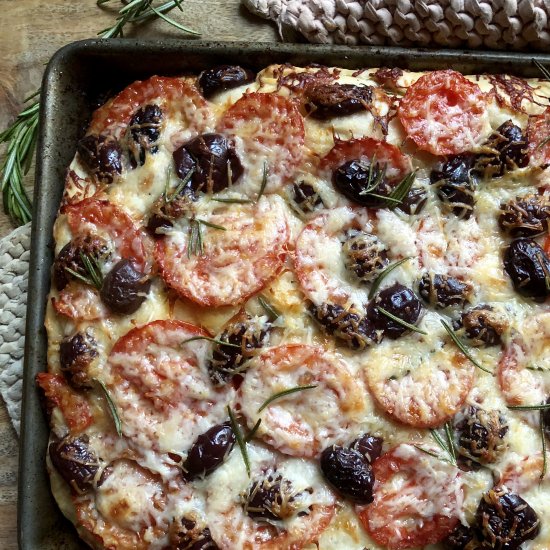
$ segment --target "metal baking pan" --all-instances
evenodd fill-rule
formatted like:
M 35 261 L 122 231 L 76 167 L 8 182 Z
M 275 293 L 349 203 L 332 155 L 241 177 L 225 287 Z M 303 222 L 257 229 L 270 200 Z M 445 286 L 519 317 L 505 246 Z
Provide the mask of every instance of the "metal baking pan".
M 74 530 L 58 509 L 51 494 L 45 467 L 45 455 L 48 436 L 48 427 L 41 410 L 34 380 L 37 373 L 46 369 L 46 336 L 44 325 L 46 299 L 50 283 L 50 268 L 53 258 L 52 229 L 63 189 L 65 171 L 74 154 L 76 141 L 83 133 L 91 113 L 101 100 L 118 91 L 131 82 L 154 74 L 171 75 L 193 72 L 224 63 L 244 65 L 253 69 L 259 69 L 271 63 L 288 62 L 297 65 L 316 63 L 351 68 L 387 66 L 423 70 L 451 68 L 467 74 L 484 73 L 508 73 L 526 77 L 539 76 L 534 59 L 550 66 L 550 55 L 372 47 L 358 47 L 298 45 L 199 42 L 182 40 L 138 41 L 127 39 L 78 41 L 61 49 L 51 59 L 44 76 L 35 188 L 26 334 L 20 454 L 18 520 L 19 545 L 22 550 L 51 550 L 84 548 Z

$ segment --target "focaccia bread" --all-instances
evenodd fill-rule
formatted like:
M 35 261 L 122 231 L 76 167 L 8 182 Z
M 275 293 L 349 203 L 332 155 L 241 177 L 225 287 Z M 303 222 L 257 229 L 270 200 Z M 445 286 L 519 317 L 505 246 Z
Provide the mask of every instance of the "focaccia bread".
M 156 76 L 129 86 L 96 111 L 68 170 L 63 199 L 54 230 L 56 248 L 47 310 L 48 372 L 37 375 L 52 425 L 47 464 L 55 500 L 86 543 L 97 549 L 401 549 L 417 547 L 460 549 L 550 549 L 550 474 L 546 473 L 545 447 L 550 433 L 550 402 L 550 188 L 550 83 L 501 75 L 463 76 L 452 69 L 418 74 L 393 68 L 355 70 L 277 65 L 255 73 L 229 65 L 178 78 Z

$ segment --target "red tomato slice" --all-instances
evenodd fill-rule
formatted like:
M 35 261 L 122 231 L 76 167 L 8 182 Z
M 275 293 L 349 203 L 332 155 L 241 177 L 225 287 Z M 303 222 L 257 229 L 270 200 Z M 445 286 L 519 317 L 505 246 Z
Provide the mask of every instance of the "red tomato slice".
M 374 502 L 366 506 L 356 506 L 356 511 L 362 524 L 376 543 L 390 550 L 400 550 L 437 543 L 445 538 L 459 522 L 458 516 L 462 499 L 462 489 L 458 470 L 451 465 L 421 452 L 412 445 L 401 444 L 380 457 L 373 465 L 375 479 Z
M 550 136 L 550 108 L 547 108 L 542 114 L 530 117 L 527 128 L 527 134 L 531 159 L 531 163 L 537 166 L 546 165 L 550 164 L 550 142 L 548 139 Z
M 127 87 L 120 93 L 94 112 L 88 132 L 90 134 L 99 134 L 112 133 L 119 136 L 128 124 L 132 116 L 140 107 L 149 103 L 160 103 L 164 109 L 168 109 L 171 116 L 182 118 L 182 126 L 195 129 L 197 134 L 204 131 L 212 124 L 212 114 L 207 102 L 191 82 L 183 78 L 154 76 L 144 81 L 137 81 Z
M 363 137 L 364 138 L 351 139 L 346 141 L 337 139 L 334 146 L 329 152 L 321 161 L 321 167 L 332 171 L 343 164 L 352 160 L 359 160 L 364 157 L 370 162 L 375 159 L 376 163 L 382 166 L 387 165 L 386 174 L 390 181 L 398 182 L 412 170 L 410 159 L 405 155 L 401 151 L 398 147 L 389 143 L 371 138 Z
M 113 242 L 115 250 L 119 257 L 130 260 L 139 271 L 146 273 L 150 270 L 153 246 L 150 238 L 142 229 L 137 227 L 131 217 L 120 207 L 107 201 L 88 198 L 76 204 L 66 206 L 63 211 L 67 216 L 67 220 L 73 235 L 84 234 L 100 235 Z
M 43 391 L 49 408 L 59 407 L 70 430 L 77 432 L 81 432 L 93 423 L 93 418 L 87 400 L 70 388 L 63 376 L 43 372 L 36 375 L 36 381 L 38 385 Z
M 447 155 L 456 154 L 470 150 L 476 145 L 484 126 L 487 107 L 485 95 L 476 84 L 470 81 L 458 72 L 451 70 L 433 71 L 422 76 L 409 87 L 399 106 L 398 116 L 409 137 L 413 140 L 419 149 L 427 151 L 435 155 Z
M 83 321 L 92 321 L 106 317 L 109 313 L 100 298 L 99 293 L 96 289 L 72 280 L 63 290 L 59 292 L 59 297 L 52 297 L 52 304 L 57 313 L 71 319 Z
M 543 458 L 542 453 L 536 453 L 530 456 L 526 456 L 519 462 L 516 458 L 508 464 L 502 473 L 497 486 L 504 486 L 511 492 L 518 494 L 522 494 L 527 491 L 543 482 L 548 483 L 550 480 L 550 472 L 547 471 L 542 481 L 540 476 L 543 470 Z M 547 455 L 548 460 L 550 456 Z
M 303 158 L 305 136 L 304 121 L 296 103 L 292 100 L 275 93 L 247 93 L 226 111 L 218 125 L 219 131 L 241 139 L 243 151 L 241 158 L 247 172 L 247 178 L 254 182 L 256 194 L 261 185 L 265 162 L 268 173 L 267 192 L 271 192 L 291 178 Z
M 286 252 L 285 246 L 288 240 L 289 232 L 283 205 L 280 197 L 262 197 L 258 203 L 224 210 L 221 214 L 211 215 L 207 221 L 225 228 L 223 230 L 201 225 L 203 248 L 202 254 L 195 249 L 196 254 L 187 254 L 191 232 L 188 227 L 171 232 L 157 242 L 156 257 L 160 273 L 165 282 L 181 296 L 204 306 L 214 307 L 241 304 L 252 295 L 260 291 L 282 268 Z

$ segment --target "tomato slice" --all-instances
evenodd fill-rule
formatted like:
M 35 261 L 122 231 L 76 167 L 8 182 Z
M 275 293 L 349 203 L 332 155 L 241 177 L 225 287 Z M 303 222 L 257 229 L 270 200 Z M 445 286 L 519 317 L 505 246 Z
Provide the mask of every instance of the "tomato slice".
M 169 110 L 169 116 L 176 120 L 181 119 L 181 126 L 190 129 L 194 129 L 196 134 L 203 132 L 212 125 L 213 116 L 207 103 L 194 84 L 184 78 L 164 77 L 154 76 L 144 81 L 136 81 L 94 112 L 88 132 L 90 134 L 99 134 L 112 133 L 118 136 L 125 130 L 132 116 L 140 107 L 149 103 L 160 103 L 163 108 Z
M 93 418 L 87 400 L 82 396 L 70 388 L 63 376 L 43 372 L 36 375 L 36 381 L 39 387 L 43 390 L 46 400 L 48 408 L 59 407 L 68 426 L 71 431 L 81 432 L 93 423 Z
M 445 538 L 459 522 L 459 514 L 462 497 L 462 490 L 458 468 L 421 452 L 412 445 L 401 444 L 380 457 L 372 464 L 375 478 L 374 502 L 365 506 L 356 506 L 356 511 L 362 524 L 376 543 L 390 550 L 400 550 L 437 543 Z
M 52 297 L 52 304 L 57 313 L 71 319 L 82 321 L 92 321 L 107 317 L 109 313 L 100 298 L 99 293 L 96 289 L 85 285 L 75 281 L 71 281 L 64 289 L 60 291 L 58 297 Z
M 108 201 L 89 198 L 76 204 L 66 206 L 63 211 L 67 216 L 67 220 L 73 235 L 88 234 L 103 236 L 114 245 L 115 252 L 118 258 L 113 258 L 114 262 L 121 258 L 131 260 L 135 268 L 144 273 L 150 272 L 153 246 L 150 237 L 140 228 L 136 226 L 132 218 L 120 207 Z
M 258 203 L 225 209 L 208 217 L 207 222 L 225 228 L 221 230 L 202 224 L 200 228 L 203 245 L 202 253 L 191 244 L 192 250 L 188 251 L 194 230 L 186 225 L 169 233 L 157 242 L 156 257 L 160 273 L 165 282 L 181 296 L 204 306 L 214 307 L 241 304 L 252 295 L 260 291 L 282 269 L 289 232 L 284 207 L 279 197 L 262 197 Z
M 386 175 L 390 182 L 398 182 L 413 169 L 409 158 L 396 146 L 386 142 L 367 137 L 348 140 L 342 140 L 336 139 L 334 146 L 321 161 L 321 167 L 332 171 L 339 167 L 343 164 L 352 160 L 360 160 L 365 157 L 370 163 L 373 159 L 381 166 L 386 166 Z
M 250 185 L 249 194 L 257 194 L 262 183 L 264 167 L 267 173 L 267 181 L 266 192 L 272 192 L 291 178 L 303 157 L 305 136 L 304 121 L 295 101 L 275 93 L 248 93 L 232 105 L 224 114 L 218 125 L 218 130 L 233 138 L 238 137 L 237 146 L 242 148 L 241 160 L 245 168 L 245 179 L 249 180 Z
M 412 139 L 419 149 L 427 151 L 435 155 L 447 155 L 456 154 L 470 150 L 476 145 L 486 122 L 487 103 L 485 95 L 476 84 L 470 81 L 458 72 L 452 70 L 433 71 L 422 76 L 409 87 L 398 108 L 398 117 L 408 135 Z
M 504 486 L 511 492 L 518 494 L 522 494 L 543 482 L 547 484 L 550 480 L 550 472 L 546 472 L 545 476 L 541 481 L 541 474 L 543 470 L 543 458 L 542 453 L 536 453 L 529 456 L 525 456 L 520 460 L 515 459 L 508 464 L 502 473 L 497 486 Z M 546 459 L 550 459 L 549 455 Z
M 542 114 L 530 117 L 527 128 L 527 134 L 531 159 L 531 163 L 537 166 L 545 166 L 550 164 L 550 140 L 547 139 L 550 137 L 550 108 L 547 108 Z

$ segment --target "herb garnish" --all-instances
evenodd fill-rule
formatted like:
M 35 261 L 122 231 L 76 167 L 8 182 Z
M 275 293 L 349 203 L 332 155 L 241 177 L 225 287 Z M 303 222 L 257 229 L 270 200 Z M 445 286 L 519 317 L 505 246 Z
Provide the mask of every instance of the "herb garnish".
M 116 406 L 112 399 L 108 390 L 105 385 L 102 381 L 98 379 L 94 379 L 101 389 L 103 393 L 108 406 L 109 411 L 114 423 L 115 429 L 118 436 L 121 437 L 122 433 L 121 425 L 122 425 Z
M 94 256 L 80 252 L 80 258 L 82 262 L 84 270 L 84 274 L 65 266 L 66 271 L 84 283 L 94 287 L 98 290 L 101 290 L 103 283 L 103 277 L 100 264 L 98 258 Z
M 261 419 L 260 420 L 259 418 L 253 427 L 250 431 L 245 437 L 244 440 L 246 443 L 250 442 L 255 435 L 261 423 Z
M 483 371 L 492 375 L 495 373 L 484 367 L 476 360 L 473 357 L 462 342 L 456 335 L 450 326 L 441 318 L 441 322 L 446 331 L 460 351 L 478 368 Z
M 413 443 L 413 447 L 414 447 L 418 450 L 430 456 L 443 461 L 445 462 L 449 462 L 448 460 L 443 458 L 439 455 L 432 451 L 423 448 L 418 445 L 414 444 Z
M 299 386 L 284 390 L 275 394 L 270 397 L 261 405 L 257 411 L 259 414 L 263 410 L 270 404 L 274 401 L 285 396 L 298 392 L 310 389 L 316 388 L 318 385 L 308 385 L 304 386 Z
M 168 193 L 168 186 L 170 181 L 171 175 L 171 171 L 170 167 L 167 171 L 165 187 L 165 190 L 163 195 L 165 203 L 169 203 L 179 196 L 181 192 L 189 182 L 191 179 L 195 170 L 194 166 L 186 173 L 183 179 L 169 196 Z
M 247 204 L 255 202 L 250 199 L 228 198 L 212 198 L 213 201 L 222 203 L 237 204 Z
M 182 0 L 170 0 L 157 7 L 153 4 L 153 0 L 131 0 L 126 2 L 121 2 L 125 5 L 118 10 L 118 16 L 114 25 L 103 30 L 98 33 L 102 38 L 123 37 L 124 33 L 123 31 L 125 26 L 130 23 L 138 23 L 158 17 L 165 21 L 176 28 L 186 33 L 196 35 L 201 34 L 182 25 L 165 14 L 177 7 L 182 12 L 181 4 Z M 97 5 L 101 7 L 112 0 L 97 0 Z
M 411 188 L 415 181 L 416 177 L 417 170 L 415 170 L 406 175 L 390 194 L 388 197 L 385 197 L 386 200 L 397 202 L 397 204 L 401 204 L 408 194 Z M 390 209 L 393 205 L 389 205 Z
M 187 251 L 187 257 L 189 258 L 193 255 L 198 255 L 202 256 L 203 252 L 203 238 L 201 226 L 203 225 L 218 230 L 226 231 L 226 228 L 198 218 L 192 218 L 189 222 L 190 225 L 189 230 L 189 239 Z
M 368 298 L 371 299 L 373 298 L 385 277 L 391 273 L 395 269 L 410 259 L 410 257 L 406 257 L 386 267 L 377 277 L 372 284 L 371 288 L 368 295 Z
M 541 437 L 542 447 L 542 452 L 543 462 L 541 474 L 539 479 L 542 481 L 546 474 L 547 470 L 546 444 L 545 425 L 543 414 L 543 410 L 540 410 L 539 415 L 540 415 L 539 420 L 539 424 Z
M 447 422 L 444 427 L 447 442 L 446 440 L 445 442 L 439 433 L 436 429 L 431 429 L 430 433 L 438 445 L 447 453 L 450 458 L 449 462 L 455 466 L 457 465 L 456 454 L 455 455 L 454 445 L 451 428 L 448 422 Z
M 15 121 L 4 131 L 0 135 L 0 143 L 7 144 L 5 158 L 0 167 L 1 185 L 3 200 L 4 211 L 16 225 L 23 225 L 31 220 L 31 210 L 32 206 L 23 185 L 23 178 L 30 170 L 36 145 L 39 114 L 39 97 L 18 115 Z M 39 90 L 32 95 L 25 99 L 24 104 L 40 94 Z
M 268 303 L 263 296 L 259 295 L 258 298 L 259 303 L 266 312 L 270 320 L 271 321 L 275 321 L 281 314 L 277 311 L 275 307 Z
M 196 336 L 185 340 L 180 343 L 183 345 L 189 343 L 193 341 L 204 340 L 220 345 L 222 345 L 235 348 L 241 348 L 241 346 L 236 344 L 232 344 L 232 343 L 210 337 L 204 336 Z
M 399 324 L 404 327 L 420 334 L 427 335 L 428 333 L 394 315 L 380 306 L 375 306 L 377 310 L 385 316 Z
M 237 440 L 245 466 L 247 473 L 248 477 L 250 477 L 251 470 L 250 463 L 246 446 L 247 444 L 239 427 L 235 417 L 229 405 L 228 404 L 227 409 L 229 416 L 232 430 Z
M 515 406 L 509 405 L 507 407 L 508 409 L 522 411 L 541 410 L 545 410 L 550 409 L 550 403 L 544 404 L 543 402 L 542 404 L 534 405 L 519 405 Z
M 260 199 L 264 192 L 267 185 L 268 178 L 269 172 L 267 161 L 264 161 L 263 168 L 263 174 L 261 183 L 257 198 L 256 200 L 258 201 Z

